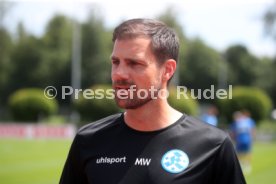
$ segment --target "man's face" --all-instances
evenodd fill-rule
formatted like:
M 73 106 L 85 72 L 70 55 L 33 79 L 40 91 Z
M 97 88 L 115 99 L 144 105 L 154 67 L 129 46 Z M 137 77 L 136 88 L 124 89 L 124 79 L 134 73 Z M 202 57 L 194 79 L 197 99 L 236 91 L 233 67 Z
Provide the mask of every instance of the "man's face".
M 150 40 L 145 38 L 134 38 L 130 39 L 116 40 L 114 44 L 113 51 L 111 56 L 112 64 L 112 78 L 113 88 L 115 91 L 115 99 L 118 106 L 125 109 L 135 109 L 143 105 L 152 100 L 153 93 L 148 92 L 150 88 L 154 88 L 157 92 L 162 86 L 162 67 L 157 62 L 151 50 L 150 44 Z M 131 92 L 131 88 L 136 90 Z

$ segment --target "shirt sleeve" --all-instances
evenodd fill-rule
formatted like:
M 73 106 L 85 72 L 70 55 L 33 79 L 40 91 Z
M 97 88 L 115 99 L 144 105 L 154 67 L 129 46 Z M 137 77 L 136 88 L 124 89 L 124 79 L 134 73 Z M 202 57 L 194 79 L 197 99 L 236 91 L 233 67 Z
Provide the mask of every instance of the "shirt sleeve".
M 214 183 L 217 184 L 246 184 L 246 182 L 242 172 L 238 158 L 237 158 L 235 150 L 231 141 L 229 137 L 226 137 L 220 148 L 218 154 L 217 152 L 217 157 L 215 161 L 215 174 Z
M 76 136 L 72 144 L 66 161 L 61 175 L 60 182 L 58 183 L 63 184 L 84 184 L 88 183 L 86 178 L 84 170 L 82 164 L 82 162 L 79 150 L 80 150 L 78 145 L 79 145 L 78 141 L 79 141 Z

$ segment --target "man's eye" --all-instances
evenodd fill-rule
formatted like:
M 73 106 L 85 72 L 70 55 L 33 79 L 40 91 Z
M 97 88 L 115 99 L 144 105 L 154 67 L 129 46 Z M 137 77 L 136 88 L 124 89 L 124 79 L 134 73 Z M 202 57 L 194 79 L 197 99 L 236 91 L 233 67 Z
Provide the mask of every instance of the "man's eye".
M 119 64 L 119 60 L 112 60 L 112 64 L 117 65 Z
M 135 66 L 139 64 L 138 62 L 134 61 L 130 61 L 128 64 L 131 66 Z
M 134 66 L 138 64 L 135 62 L 132 62 L 128 63 L 132 66 Z

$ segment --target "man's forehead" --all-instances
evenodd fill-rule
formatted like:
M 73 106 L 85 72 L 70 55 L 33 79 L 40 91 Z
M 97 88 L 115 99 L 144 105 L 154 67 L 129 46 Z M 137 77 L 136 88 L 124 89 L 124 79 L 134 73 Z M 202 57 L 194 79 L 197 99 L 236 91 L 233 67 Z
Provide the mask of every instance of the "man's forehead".
M 138 37 L 140 38 L 130 39 L 126 39 L 120 40 L 122 39 L 115 40 L 112 54 L 111 55 L 111 59 L 124 60 L 136 60 L 153 63 L 151 62 L 157 62 L 154 53 L 152 49 L 151 40 L 148 38 L 142 37 Z
M 113 47 L 113 52 L 134 52 L 132 53 L 146 52 L 150 50 L 151 50 L 151 41 L 149 39 L 139 38 L 135 38 L 137 39 L 120 40 L 116 40 Z

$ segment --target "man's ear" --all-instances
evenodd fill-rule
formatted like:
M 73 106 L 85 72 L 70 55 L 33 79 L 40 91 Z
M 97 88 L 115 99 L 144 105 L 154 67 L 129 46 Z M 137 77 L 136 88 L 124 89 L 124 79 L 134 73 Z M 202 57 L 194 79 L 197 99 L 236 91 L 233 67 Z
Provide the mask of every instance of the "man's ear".
M 164 64 L 164 72 L 162 77 L 163 81 L 167 81 L 171 79 L 176 70 L 176 65 L 177 67 L 176 61 L 173 59 L 168 59 Z

